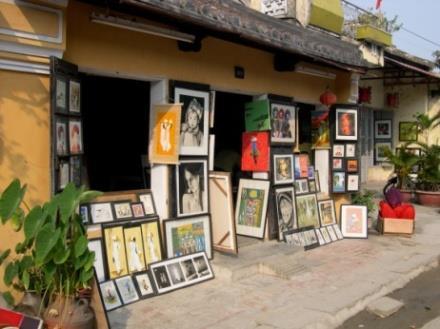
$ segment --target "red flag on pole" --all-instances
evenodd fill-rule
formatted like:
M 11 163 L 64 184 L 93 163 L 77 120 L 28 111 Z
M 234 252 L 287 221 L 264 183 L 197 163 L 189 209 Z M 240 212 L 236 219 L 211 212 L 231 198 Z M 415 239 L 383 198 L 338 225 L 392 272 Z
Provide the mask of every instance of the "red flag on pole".
M 376 0 L 376 10 L 380 9 L 381 4 L 382 0 Z

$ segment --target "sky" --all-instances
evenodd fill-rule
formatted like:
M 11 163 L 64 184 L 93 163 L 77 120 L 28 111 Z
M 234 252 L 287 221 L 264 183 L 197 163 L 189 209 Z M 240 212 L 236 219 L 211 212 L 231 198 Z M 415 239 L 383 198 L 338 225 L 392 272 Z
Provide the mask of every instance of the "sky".
M 424 37 L 440 45 L 440 0 L 382 0 L 381 10 L 385 13 L 388 18 L 393 18 L 396 14 L 398 17 L 398 22 L 403 23 L 403 27 Z M 440 50 L 440 46 L 436 46 L 417 37 L 404 30 L 393 33 L 393 43 L 396 47 L 413 55 L 431 60 L 433 59 L 432 54 L 435 50 Z M 367 9 L 375 7 L 376 0 L 347 0 L 362 8 Z

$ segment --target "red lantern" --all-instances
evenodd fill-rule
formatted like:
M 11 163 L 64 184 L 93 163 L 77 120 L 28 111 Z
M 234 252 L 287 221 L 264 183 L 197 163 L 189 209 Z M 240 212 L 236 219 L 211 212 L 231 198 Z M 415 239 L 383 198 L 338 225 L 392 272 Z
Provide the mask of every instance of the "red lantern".
M 320 97 L 320 102 L 328 107 L 336 103 L 337 99 L 336 95 L 327 88 L 327 89 Z
M 371 87 L 359 87 L 359 93 L 358 102 L 361 103 L 371 103 Z
M 399 93 L 387 93 L 386 97 L 387 105 L 388 107 L 395 108 L 399 107 Z

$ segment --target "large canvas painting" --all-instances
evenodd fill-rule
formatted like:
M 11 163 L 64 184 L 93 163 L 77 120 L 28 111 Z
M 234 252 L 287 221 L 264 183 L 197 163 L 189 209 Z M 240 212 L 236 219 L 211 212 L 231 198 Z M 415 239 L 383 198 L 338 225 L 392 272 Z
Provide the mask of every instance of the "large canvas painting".
M 271 103 L 271 142 L 274 144 L 293 144 L 295 141 L 296 115 L 296 110 L 294 106 L 275 103 Z
M 252 102 L 245 104 L 245 127 L 247 132 L 270 130 L 271 128 L 270 124 L 269 101 L 267 100 L 260 100 Z
M 330 140 L 329 117 L 329 111 L 311 111 L 311 124 L 312 144 L 312 148 L 319 149 L 321 148 L 326 149 L 330 147 Z
M 164 104 L 162 105 L 153 105 L 153 123 L 154 123 L 151 141 L 149 148 L 149 159 L 151 163 L 178 164 L 180 134 L 181 104 Z
M 260 172 L 269 171 L 270 162 L 269 157 L 270 159 L 269 132 L 245 132 L 242 136 L 242 156 L 241 167 L 242 171 L 258 171 Z

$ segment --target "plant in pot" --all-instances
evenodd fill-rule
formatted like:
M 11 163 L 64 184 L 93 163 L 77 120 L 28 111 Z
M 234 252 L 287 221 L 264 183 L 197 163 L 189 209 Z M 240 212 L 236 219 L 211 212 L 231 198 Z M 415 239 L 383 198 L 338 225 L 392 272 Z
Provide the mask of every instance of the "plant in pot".
M 356 193 L 351 194 L 351 198 L 352 204 L 357 205 L 363 205 L 367 207 L 368 221 L 368 225 L 370 229 L 373 225 L 373 222 L 377 217 L 376 213 L 377 207 L 376 203 L 374 199 L 375 191 L 365 190 L 364 191 Z
M 5 270 L 4 281 L 6 285 L 18 291 L 34 293 L 37 297 L 41 297 L 42 302 L 37 315 L 42 315 L 48 328 L 94 328 L 94 316 L 86 301 L 78 297 L 78 293 L 83 289 L 90 289 L 94 274 L 93 264 L 95 257 L 94 252 L 88 251 L 88 242 L 81 218 L 77 212 L 80 203 L 89 201 L 100 194 L 94 191 L 86 191 L 82 188 L 78 189 L 72 184 L 68 184 L 64 190 L 42 206 L 36 206 L 29 208 L 23 200 L 27 186 L 21 186 L 20 180 L 14 180 L 2 194 L 0 198 L 0 213 L 2 224 L 10 221 L 17 230 L 22 229 L 24 239 L 15 246 L 15 255 L 11 256 L 10 249 L 3 251 L 0 255 L 2 262 L 8 260 Z M 3 294 L 9 302 L 13 302 L 9 293 Z M 43 307 L 47 304 L 45 311 L 41 314 Z

